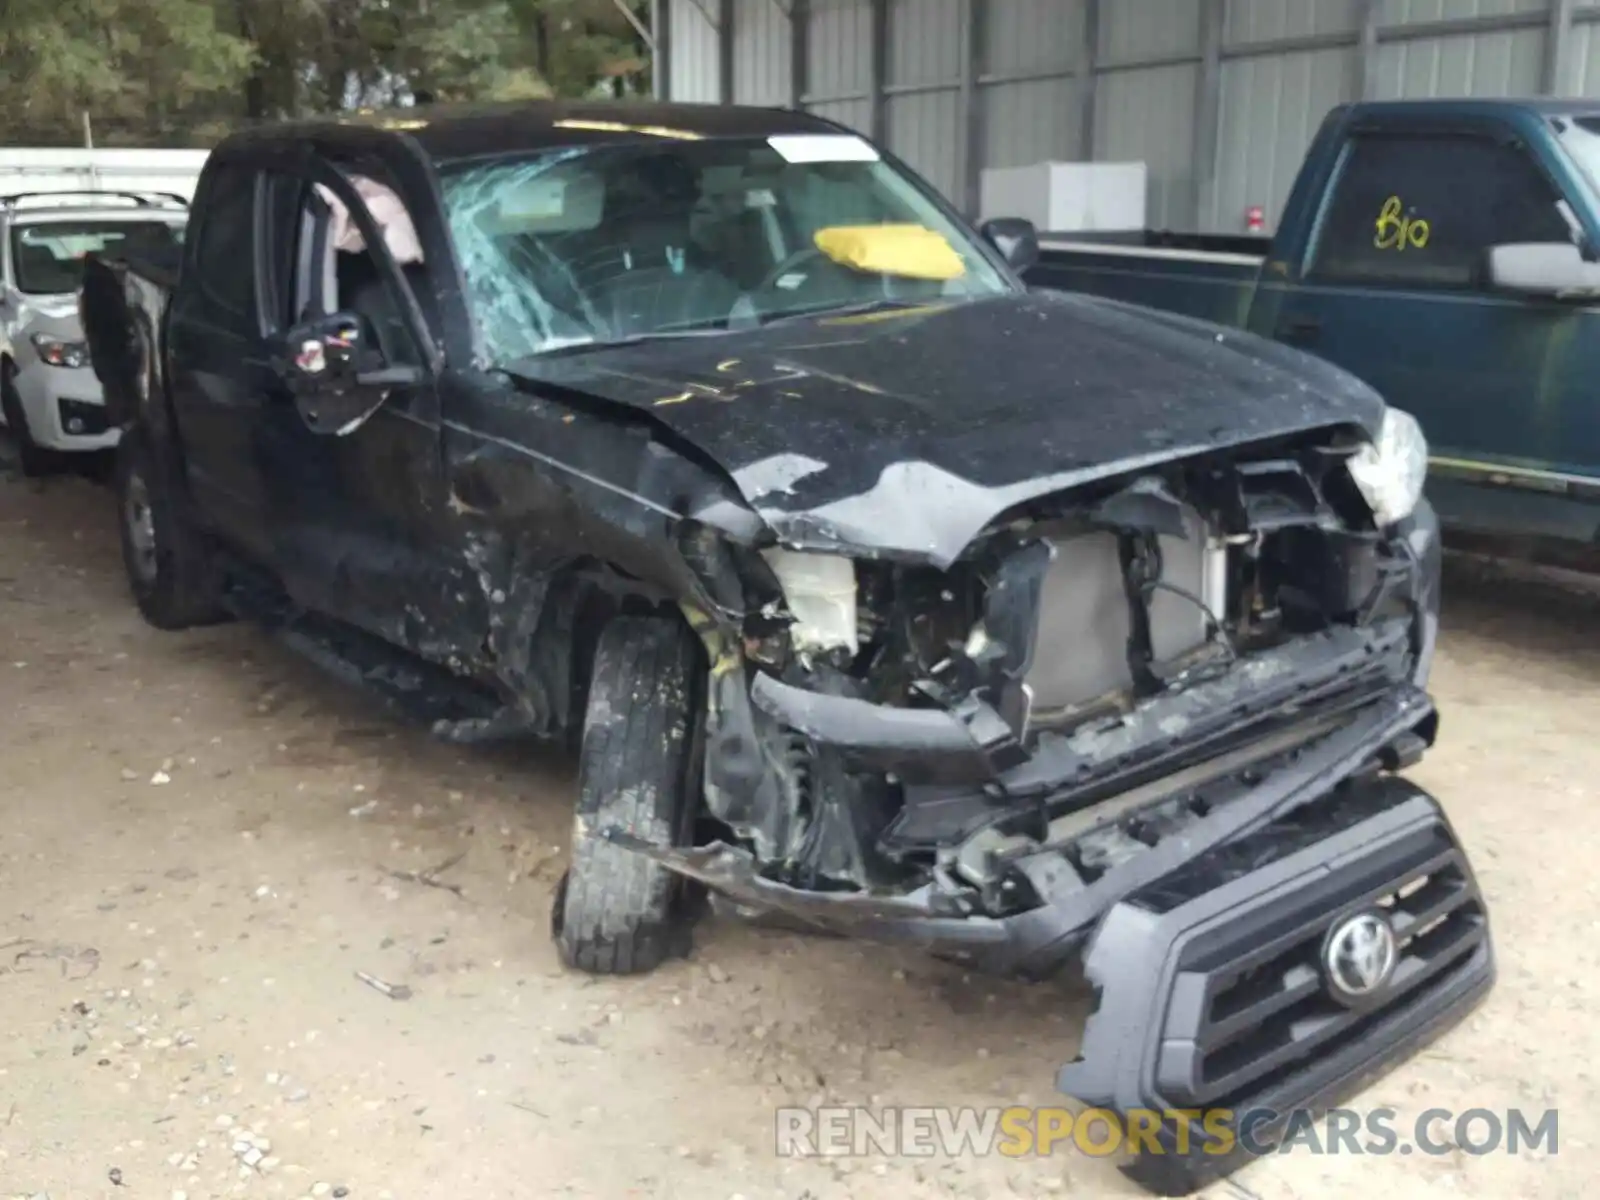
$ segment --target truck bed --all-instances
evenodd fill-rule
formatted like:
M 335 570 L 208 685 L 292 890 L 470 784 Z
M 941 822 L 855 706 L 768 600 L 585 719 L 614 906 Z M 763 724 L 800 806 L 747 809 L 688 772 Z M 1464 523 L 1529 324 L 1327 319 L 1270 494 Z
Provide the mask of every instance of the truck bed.
M 1143 230 L 1129 233 L 1052 235 L 1042 236 L 1040 260 L 1024 274 L 1026 282 L 1035 287 L 1084 292 L 1230 325 L 1244 325 L 1257 279 L 1272 242 L 1266 238 Z
M 1141 229 L 1142 230 L 1053 233 L 1040 234 L 1042 248 L 1085 246 L 1128 250 L 1134 252 L 1146 250 L 1215 255 L 1253 256 L 1259 261 L 1270 253 L 1272 238 L 1262 235 L 1209 234 L 1171 230 Z

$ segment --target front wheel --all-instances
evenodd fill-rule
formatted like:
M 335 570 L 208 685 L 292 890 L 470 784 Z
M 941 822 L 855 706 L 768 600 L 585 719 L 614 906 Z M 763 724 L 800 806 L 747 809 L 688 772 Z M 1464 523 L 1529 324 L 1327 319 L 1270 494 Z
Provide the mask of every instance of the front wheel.
M 649 971 L 669 957 L 686 954 L 690 945 L 685 880 L 653 860 L 605 839 L 605 831 L 614 827 L 661 847 L 687 844 L 698 809 L 700 727 L 699 647 L 690 630 L 677 618 L 622 616 L 610 621 L 600 636 L 594 656 L 583 729 L 577 808 L 569 868 L 558 889 L 552 928 L 564 963 L 595 974 L 631 974 Z
M 175 467 L 159 452 L 143 427 L 135 426 L 125 431 L 116 448 L 115 474 L 122 551 L 126 573 L 135 601 L 148 623 L 163 630 L 178 630 L 222 620 L 220 574 L 207 540 L 190 515 L 187 495 Z

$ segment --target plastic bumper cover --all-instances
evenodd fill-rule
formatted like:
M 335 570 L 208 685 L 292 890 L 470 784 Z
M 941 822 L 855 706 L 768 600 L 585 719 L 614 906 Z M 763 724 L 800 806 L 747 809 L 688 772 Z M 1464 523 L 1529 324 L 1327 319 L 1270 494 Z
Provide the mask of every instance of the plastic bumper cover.
M 106 420 L 102 389 L 91 368 L 56 367 L 37 361 L 20 371 L 16 378 L 17 395 L 33 441 L 44 448 L 66 451 L 88 451 L 115 446 L 121 433 Z M 66 427 L 74 414 L 85 426 L 84 433 L 76 433 Z M 94 419 L 95 414 L 101 414 L 97 425 Z

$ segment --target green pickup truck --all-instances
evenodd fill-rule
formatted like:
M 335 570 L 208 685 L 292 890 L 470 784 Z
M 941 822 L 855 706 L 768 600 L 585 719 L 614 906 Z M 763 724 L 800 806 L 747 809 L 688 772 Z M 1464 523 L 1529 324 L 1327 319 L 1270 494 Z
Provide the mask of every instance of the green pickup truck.
M 1569 548 L 1600 537 L 1600 415 L 1594 403 L 1600 382 L 1600 100 L 1417 100 L 1352 105 L 1332 110 L 1317 133 L 1272 238 L 1222 237 L 1145 232 L 1131 236 L 1041 236 L 1041 256 L 1026 276 L 1033 286 L 1085 292 L 1232 325 L 1311 351 L 1354 373 L 1420 421 L 1430 445 L 1428 493 L 1447 528 Z

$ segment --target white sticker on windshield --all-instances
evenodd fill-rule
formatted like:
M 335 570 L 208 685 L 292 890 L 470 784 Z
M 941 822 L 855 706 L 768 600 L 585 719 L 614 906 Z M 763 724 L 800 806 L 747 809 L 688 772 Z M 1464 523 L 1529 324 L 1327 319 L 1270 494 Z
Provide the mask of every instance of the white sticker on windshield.
M 805 134 L 801 135 L 774 135 L 767 138 L 770 145 L 789 163 L 847 162 L 877 162 L 880 156 L 877 150 L 863 138 L 850 134 Z
M 566 180 L 559 178 L 536 178 L 528 181 L 520 187 L 511 189 L 499 198 L 499 215 L 505 218 L 535 219 L 560 217 L 564 213 L 566 198 Z

